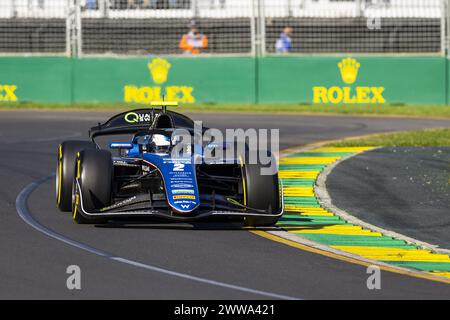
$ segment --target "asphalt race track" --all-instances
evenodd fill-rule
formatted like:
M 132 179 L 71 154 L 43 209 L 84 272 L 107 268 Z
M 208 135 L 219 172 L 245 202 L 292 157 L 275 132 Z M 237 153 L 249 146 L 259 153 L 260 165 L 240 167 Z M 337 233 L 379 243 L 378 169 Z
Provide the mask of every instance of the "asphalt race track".
M 449 178 L 450 147 L 428 148 L 396 148 L 378 149 L 361 154 L 338 165 L 327 178 L 327 188 L 336 206 L 359 218 L 364 221 L 380 227 L 398 232 L 411 237 L 450 250 L 450 191 Z M 361 175 L 367 179 L 360 179 Z
M 59 142 L 65 139 L 76 139 L 86 136 L 87 129 L 113 113 L 35 112 L 28 111 L 12 112 L 1 111 L 0 117 L 0 298 L 39 298 L 84 299 L 88 298 L 195 299 L 256 299 L 281 298 L 314 299 L 401 299 L 449 298 L 450 285 L 382 271 L 382 290 L 369 291 L 366 286 L 366 267 L 307 252 L 274 242 L 229 225 L 160 225 L 140 224 L 99 227 L 74 224 L 70 215 L 58 212 L 55 207 L 53 179 L 29 186 L 34 182 L 53 173 L 56 165 L 56 151 Z M 385 119 L 280 115 L 267 115 L 195 114 L 194 119 L 204 119 L 207 126 L 222 128 L 280 128 L 281 149 L 324 140 L 377 132 L 433 127 L 450 127 L 450 121 L 389 118 Z M 66 287 L 66 268 L 70 265 L 79 265 L 82 271 L 82 290 L 70 292 Z M 19 201 L 26 199 L 29 206 L 21 206 L 21 210 L 43 233 L 31 227 L 19 215 L 16 209 L 16 199 L 20 193 Z

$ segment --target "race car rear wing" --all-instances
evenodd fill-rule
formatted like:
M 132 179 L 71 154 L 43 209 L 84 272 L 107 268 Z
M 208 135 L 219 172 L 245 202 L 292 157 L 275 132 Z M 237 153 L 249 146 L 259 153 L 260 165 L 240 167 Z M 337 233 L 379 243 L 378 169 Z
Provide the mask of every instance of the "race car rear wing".
M 113 134 L 131 134 L 146 130 L 151 129 L 157 117 L 162 113 L 170 117 L 171 121 L 173 124 L 174 128 L 183 128 L 190 129 L 194 127 L 194 122 L 186 116 L 176 112 L 166 110 L 166 106 L 173 106 L 178 105 L 171 102 L 154 102 L 155 106 L 163 107 L 160 109 L 155 109 L 154 107 L 145 109 L 138 109 L 118 114 L 112 117 L 103 124 L 99 123 L 97 126 L 93 127 L 89 130 L 89 134 L 92 139 L 97 136 Z

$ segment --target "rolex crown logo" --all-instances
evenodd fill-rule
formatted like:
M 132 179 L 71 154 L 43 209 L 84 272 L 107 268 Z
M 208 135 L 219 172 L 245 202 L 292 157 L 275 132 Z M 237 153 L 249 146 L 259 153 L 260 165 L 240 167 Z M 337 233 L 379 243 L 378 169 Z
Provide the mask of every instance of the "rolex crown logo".
M 168 77 L 169 70 L 171 66 L 171 65 L 167 60 L 160 58 L 156 58 L 152 60 L 152 61 L 148 63 L 148 67 L 152 76 L 154 83 L 158 84 L 162 84 L 166 82 Z
M 358 75 L 359 67 L 360 69 L 360 64 L 356 59 L 350 58 L 346 58 L 337 64 L 339 68 L 341 73 L 342 79 L 346 84 L 353 84 L 356 80 Z

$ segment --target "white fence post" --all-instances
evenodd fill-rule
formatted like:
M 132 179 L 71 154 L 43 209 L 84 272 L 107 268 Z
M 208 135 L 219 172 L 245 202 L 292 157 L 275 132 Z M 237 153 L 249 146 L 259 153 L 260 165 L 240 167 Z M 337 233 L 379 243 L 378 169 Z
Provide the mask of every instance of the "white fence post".
M 75 34 L 74 32 L 75 40 L 75 45 L 76 49 L 75 56 L 79 58 L 82 54 L 82 29 L 81 8 L 81 0 L 75 0 Z
M 450 44 L 450 7 L 449 0 L 442 0 L 442 20 L 441 24 L 442 32 L 441 39 L 442 37 L 442 54 L 443 56 L 447 56 L 450 52 L 449 48 Z
M 266 55 L 266 31 L 265 10 L 265 1 L 263 0 L 257 0 L 258 8 L 258 15 L 257 13 L 259 24 L 258 22 L 258 26 L 259 48 L 258 53 L 261 57 Z
M 74 9 L 74 4 L 73 0 L 66 0 L 66 13 L 65 11 L 66 17 L 66 56 L 70 57 L 71 56 L 73 55 L 73 42 L 72 38 L 73 26 Z
M 11 17 L 15 17 L 17 14 L 16 10 L 17 12 L 17 9 L 16 0 L 12 0 L 11 11 Z
M 192 14 L 192 18 L 196 18 L 198 16 L 199 12 L 198 1 L 196 0 L 191 0 L 191 6 Z
M 109 14 L 110 0 L 98 0 L 98 9 L 101 14 L 102 17 L 104 18 L 108 18 L 109 16 Z
M 288 0 L 287 3 L 287 8 L 288 16 L 291 17 L 293 16 L 292 4 L 292 0 Z
M 363 7 L 362 0 L 357 0 L 355 1 L 357 17 L 362 17 L 363 15 Z
M 81 56 L 82 52 L 81 21 L 81 0 L 66 0 L 67 7 L 66 10 L 66 56 L 76 57 Z
M 251 56 L 256 57 L 258 52 L 257 47 L 258 38 L 257 35 L 256 26 L 257 6 L 257 0 L 251 0 L 251 15 L 250 19 L 251 45 Z
M 441 55 L 444 56 L 446 55 L 446 50 L 447 44 L 446 46 L 447 30 L 447 26 L 446 22 L 447 18 L 447 3 L 446 5 L 447 0 L 442 0 L 440 1 L 441 21 L 440 29 L 441 51 Z

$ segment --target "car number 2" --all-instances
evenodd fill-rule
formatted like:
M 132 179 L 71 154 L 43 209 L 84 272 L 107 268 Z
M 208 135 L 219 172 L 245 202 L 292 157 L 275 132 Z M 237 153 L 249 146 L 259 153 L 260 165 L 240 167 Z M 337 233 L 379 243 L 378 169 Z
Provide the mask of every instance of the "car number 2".
M 185 164 L 181 163 L 174 163 L 174 167 L 173 171 L 184 171 Z

